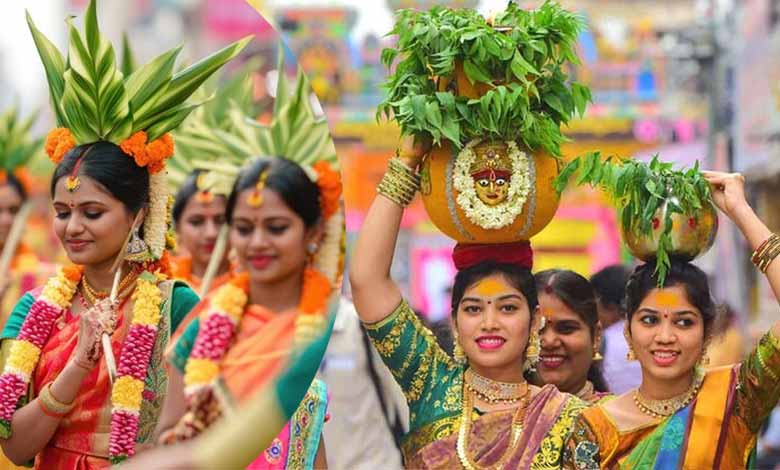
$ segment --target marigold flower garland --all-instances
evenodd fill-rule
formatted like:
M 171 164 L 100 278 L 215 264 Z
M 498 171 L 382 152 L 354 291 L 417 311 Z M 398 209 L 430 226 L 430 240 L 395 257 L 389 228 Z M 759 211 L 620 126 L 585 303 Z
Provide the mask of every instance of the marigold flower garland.
M 37 365 L 42 349 L 46 342 L 57 319 L 69 308 L 83 271 L 80 267 L 67 267 L 60 269 L 57 275 L 48 281 L 39 297 L 32 305 L 16 339 L 10 350 L 9 356 L 0 378 L 0 438 L 6 439 L 11 436 L 11 422 L 19 401 L 26 391 L 29 384 L 31 375 Z
M 132 321 L 122 347 L 118 368 L 118 377 L 111 391 L 112 414 L 109 444 L 110 459 L 112 463 L 117 463 L 134 454 L 139 424 L 139 416 L 146 376 L 156 339 L 161 315 L 162 294 L 157 286 L 158 282 L 167 277 L 161 271 L 165 269 L 164 255 L 160 262 L 148 264 L 138 280 L 132 296 L 133 304 Z M 50 278 L 38 299 L 33 303 L 10 352 L 9 357 L 0 379 L 0 438 L 8 439 L 11 435 L 11 422 L 20 400 L 30 383 L 30 378 L 38 363 L 42 349 L 49 337 L 55 323 L 70 307 L 83 273 L 83 267 L 71 266 L 60 269 L 57 276 Z
M 480 143 L 481 139 L 475 139 L 468 143 L 458 155 L 455 161 L 453 176 L 453 184 L 458 193 L 456 200 L 468 219 L 477 226 L 486 229 L 499 229 L 512 224 L 522 212 L 530 192 L 529 158 L 524 152 L 520 151 L 515 142 L 507 141 L 508 155 L 512 163 L 511 178 L 506 201 L 494 207 L 490 207 L 478 198 L 474 185 L 474 180 L 470 173 L 470 169 L 476 158 L 473 148 Z
M 216 290 L 211 299 L 207 314 L 203 318 L 189 358 L 186 363 L 184 376 L 185 392 L 189 407 L 194 404 L 193 398 L 205 388 L 211 387 L 219 374 L 219 364 L 229 349 L 240 324 L 248 300 L 249 280 L 248 274 L 244 272 L 233 276 L 231 280 Z M 308 325 L 310 319 L 320 318 L 324 323 L 323 317 L 332 286 L 329 280 L 315 269 L 308 268 L 304 271 L 301 298 L 298 308 L 299 314 L 296 324 L 296 337 L 301 324 L 300 320 L 304 319 L 303 324 Z

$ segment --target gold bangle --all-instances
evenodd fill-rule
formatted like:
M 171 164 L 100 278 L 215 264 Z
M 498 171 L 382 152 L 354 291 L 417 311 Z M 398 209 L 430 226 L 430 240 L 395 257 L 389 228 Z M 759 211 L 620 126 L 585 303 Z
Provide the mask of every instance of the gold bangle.
M 762 273 L 766 273 L 769 267 L 780 253 L 780 236 L 774 233 L 769 237 L 768 237 L 752 255 L 751 260 Z
M 761 268 L 762 273 L 766 273 L 769 267 L 772 263 L 780 254 L 780 240 L 778 240 L 767 252 L 762 259 L 762 264 Z
M 407 206 L 411 203 L 420 187 L 421 183 L 420 176 L 405 164 L 397 157 L 390 159 L 388 170 L 377 188 L 378 193 L 386 197 L 403 208 Z
M 70 412 L 74 407 L 75 401 L 68 404 L 63 403 L 56 398 L 51 391 L 52 381 L 42 388 L 42 390 L 38 397 L 40 404 L 53 415 L 63 416 Z

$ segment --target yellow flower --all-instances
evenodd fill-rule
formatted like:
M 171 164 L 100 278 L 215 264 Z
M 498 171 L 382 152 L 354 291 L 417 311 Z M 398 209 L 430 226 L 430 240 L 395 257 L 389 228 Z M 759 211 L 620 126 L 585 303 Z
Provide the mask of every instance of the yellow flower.
M 33 344 L 24 340 L 16 341 L 12 344 L 6 368 L 12 371 L 18 372 L 27 376 L 31 375 L 37 364 L 41 350 Z
M 133 296 L 134 305 L 133 314 L 133 323 L 136 324 L 150 326 L 157 326 L 161 318 L 160 309 L 162 298 L 160 291 L 154 284 L 146 280 L 139 280 Z
M 190 358 L 187 363 L 185 369 L 185 385 L 187 386 L 207 384 L 214 380 L 218 374 L 219 370 L 219 366 L 214 361 L 207 359 Z
M 144 387 L 144 383 L 128 375 L 119 377 L 113 385 L 111 397 L 112 405 L 116 408 L 120 408 L 128 410 L 139 410 L 142 402 L 142 395 Z
M 53 305 L 65 310 L 70 306 L 72 298 L 75 294 L 76 284 L 70 281 L 61 271 L 57 276 L 49 280 L 46 284 L 41 295 Z
M 225 313 L 235 321 L 239 321 L 243 313 L 247 300 L 246 293 L 238 287 L 228 283 L 221 287 L 214 295 L 213 304 L 216 309 Z

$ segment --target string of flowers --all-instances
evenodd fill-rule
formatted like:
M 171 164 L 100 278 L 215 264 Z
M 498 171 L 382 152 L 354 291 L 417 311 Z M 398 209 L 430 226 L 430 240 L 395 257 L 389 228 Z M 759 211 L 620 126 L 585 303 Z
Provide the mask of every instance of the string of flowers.
M 134 455 L 137 436 L 139 428 L 139 419 L 146 377 L 157 336 L 159 323 L 162 317 L 160 309 L 162 302 L 162 294 L 157 286 L 158 281 L 166 279 L 165 274 L 146 271 L 138 278 L 136 287 L 132 295 L 133 307 L 133 318 L 121 351 L 117 372 L 117 379 L 112 388 L 111 397 L 112 408 L 111 417 L 111 430 L 109 440 L 109 451 L 112 464 L 118 463 Z
M 72 299 L 82 276 L 83 268 L 75 266 L 61 268 L 56 276 L 50 278 L 37 300 L 33 303 L 17 337 L 11 348 L 7 362 L 0 377 L 0 438 L 7 439 L 11 436 L 11 422 L 20 400 L 29 385 L 31 375 L 37 365 L 42 349 L 48 338 L 56 321 L 70 307 Z
M 220 363 L 228 351 L 237 332 L 248 301 L 249 278 L 247 273 L 243 272 L 233 276 L 230 281 L 219 288 L 214 293 L 201 324 L 190 355 L 185 366 L 184 383 L 188 407 L 196 406 L 197 402 L 195 398 L 205 389 L 212 387 L 219 374 Z M 296 340 L 300 333 L 311 334 L 310 328 L 322 328 L 314 323 L 323 322 L 326 304 L 333 286 L 324 275 L 312 268 L 304 269 L 301 299 L 298 306 L 298 316 L 296 320 Z
M 480 143 L 481 139 L 473 139 L 459 153 L 455 161 L 453 176 L 453 184 L 458 193 L 456 200 L 468 219 L 473 223 L 484 229 L 499 229 L 512 224 L 522 212 L 530 192 L 529 157 L 519 149 L 514 141 L 507 141 L 508 157 L 512 163 L 511 176 L 506 201 L 494 207 L 489 206 L 480 200 L 474 187 L 474 180 L 471 174 L 471 166 L 477 158 L 473 148 Z
M 340 271 L 341 242 L 344 220 L 341 204 L 342 185 L 339 172 L 335 171 L 327 161 L 317 161 L 312 168 L 316 174 L 316 181 L 320 194 L 320 205 L 325 225 L 324 236 L 313 263 L 314 268 L 325 275 L 330 282 L 335 285 Z

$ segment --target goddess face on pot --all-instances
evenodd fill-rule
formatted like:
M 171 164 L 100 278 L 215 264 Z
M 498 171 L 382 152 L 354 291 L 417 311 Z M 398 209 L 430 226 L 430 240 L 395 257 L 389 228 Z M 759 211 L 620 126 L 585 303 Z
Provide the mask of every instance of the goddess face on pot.
M 512 164 L 506 153 L 505 149 L 490 146 L 482 148 L 475 148 L 476 159 L 471 169 L 471 175 L 474 182 L 474 188 L 479 199 L 485 204 L 492 207 L 498 205 L 507 200 L 509 191 L 509 186 L 511 179 L 511 172 Z

